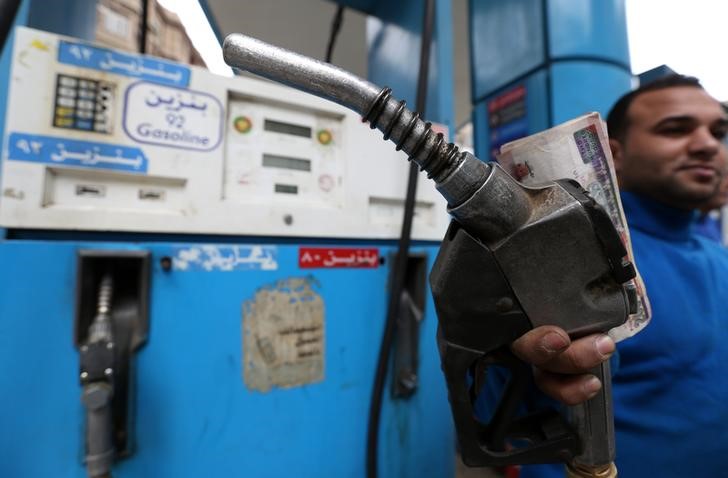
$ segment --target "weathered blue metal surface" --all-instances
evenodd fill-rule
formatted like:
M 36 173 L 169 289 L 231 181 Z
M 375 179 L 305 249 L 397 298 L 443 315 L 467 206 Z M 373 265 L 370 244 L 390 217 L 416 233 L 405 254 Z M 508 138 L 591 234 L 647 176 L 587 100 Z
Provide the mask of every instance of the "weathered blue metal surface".
M 554 124 L 558 124 L 589 112 L 598 111 L 605 120 L 609 110 L 616 100 L 630 88 L 631 80 L 631 75 L 622 69 L 613 65 L 593 62 L 566 62 L 553 65 L 551 70 L 553 107 L 552 107 Z
M 547 16 L 550 50 L 549 55 L 552 59 L 573 56 L 591 56 L 616 62 L 629 68 L 629 54 L 627 38 L 625 0 L 582 0 L 578 1 L 568 0 L 547 0 L 548 7 Z
M 475 103 L 540 65 L 546 60 L 544 40 L 543 0 L 470 0 L 470 36 L 473 102 Z
M 61 35 L 66 35 L 88 41 L 93 41 L 95 37 L 96 25 L 96 6 L 99 0 L 57 0 L 52 3 L 52 8 L 49 2 L 42 0 L 25 0 L 30 2 L 30 8 L 27 26 Z
M 364 476 L 364 452 L 369 398 L 386 303 L 387 266 L 371 269 L 300 270 L 297 245 L 278 245 L 278 271 L 161 270 L 160 258 L 172 253 L 179 244 L 9 240 L 0 245 L 0 350 L 2 402 L 0 409 L 0 476 L 83 478 L 85 472 L 81 462 L 83 413 L 78 376 L 78 353 L 72 342 L 77 249 L 147 249 L 153 254 L 148 341 L 137 358 L 136 454 L 115 466 L 115 477 L 160 476 L 191 477 L 207 476 L 312 477 Z M 252 298 L 258 289 L 284 278 L 309 276 L 316 281 L 325 306 L 325 361 L 323 382 L 284 389 L 274 388 L 265 393 L 248 389 L 242 379 L 242 303 Z M 386 392 L 381 431 L 380 477 L 453 476 L 452 430 L 445 388 L 435 347 L 436 321 L 429 293 L 422 333 L 420 389 L 410 400 L 394 402 Z M 429 269 L 436 253 L 435 246 L 419 246 L 414 251 L 427 254 Z M 394 250 L 391 244 L 379 248 L 383 257 Z
M 624 0 L 587 0 L 576 2 L 568 0 L 519 0 L 504 2 L 497 0 L 470 0 L 471 49 L 473 70 L 474 134 L 476 154 L 483 159 L 492 159 L 493 149 L 502 144 L 494 133 L 493 118 L 488 112 L 488 103 L 506 91 L 521 85 L 526 88 L 525 118 L 516 119 L 528 125 L 521 135 L 533 134 L 560 123 L 589 112 L 598 111 L 604 116 L 615 100 L 631 87 Z M 507 130 L 508 125 L 499 125 L 500 130 Z

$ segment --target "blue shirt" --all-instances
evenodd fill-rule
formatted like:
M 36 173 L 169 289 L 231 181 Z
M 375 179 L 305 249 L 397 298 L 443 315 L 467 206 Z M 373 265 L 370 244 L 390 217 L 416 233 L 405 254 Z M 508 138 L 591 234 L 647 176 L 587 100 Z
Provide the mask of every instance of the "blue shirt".
M 663 478 L 710 477 L 728 477 L 728 249 L 695 233 L 695 213 L 674 209 L 637 195 L 623 192 L 622 199 L 630 229 L 636 264 L 645 282 L 653 311 L 651 323 L 637 335 L 618 344 L 618 366 L 613 375 L 613 389 L 618 471 L 621 478 L 652 476 Z M 563 466 L 525 466 L 521 477 L 564 477 Z
M 701 235 L 720 243 L 722 242 L 722 219 L 720 215 L 716 217 L 711 213 L 706 214 L 701 214 L 696 221 L 695 232 Z

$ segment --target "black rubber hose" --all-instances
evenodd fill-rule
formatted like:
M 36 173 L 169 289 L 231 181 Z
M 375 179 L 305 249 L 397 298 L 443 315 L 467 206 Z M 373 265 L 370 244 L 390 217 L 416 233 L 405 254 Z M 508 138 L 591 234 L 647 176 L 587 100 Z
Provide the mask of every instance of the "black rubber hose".
M 412 224 L 414 213 L 418 171 L 417 163 L 411 162 L 410 164 L 402 227 L 393 269 L 385 326 L 379 352 L 370 405 L 367 438 L 366 472 L 368 478 L 376 478 L 378 473 L 378 445 L 379 427 L 382 405 L 382 400 L 390 353 L 394 337 L 397 316 L 407 270 Z M 419 70 L 416 97 L 416 110 L 423 117 L 426 104 L 430 51 L 434 26 L 435 10 L 434 0 L 426 0 L 421 41 Z
M 343 5 L 339 5 L 333 18 L 331 28 L 329 39 L 326 52 L 325 61 L 330 64 L 332 59 L 334 49 L 336 42 L 342 23 L 343 18 L 344 6 Z

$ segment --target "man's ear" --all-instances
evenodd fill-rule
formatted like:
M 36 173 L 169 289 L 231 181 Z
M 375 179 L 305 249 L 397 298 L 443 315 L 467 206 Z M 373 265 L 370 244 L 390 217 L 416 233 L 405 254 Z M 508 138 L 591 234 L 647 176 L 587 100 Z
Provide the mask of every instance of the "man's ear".
M 624 152 L 622 144 L 618 140 L 610 138 L 609 140 L 609 144 L 613 159 L 614 163 L 615 170 L 618 174 L 620 171 L 623 163 L 624 157 Z

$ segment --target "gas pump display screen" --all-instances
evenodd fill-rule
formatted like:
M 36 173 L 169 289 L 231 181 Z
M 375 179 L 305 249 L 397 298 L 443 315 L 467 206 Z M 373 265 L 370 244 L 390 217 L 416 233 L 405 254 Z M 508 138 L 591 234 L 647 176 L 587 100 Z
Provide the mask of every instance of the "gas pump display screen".
M 269 167 L 311 172 L 311 162 L 310 160 L 270 154 L 263 154 L 263 167 Z
M 266 131 L 280 133 L 309 138 L 311 138 L 312 133 L 312 129 L 308 127 L 287 123 L 266 119 L 264 122 L 264 130 Z

